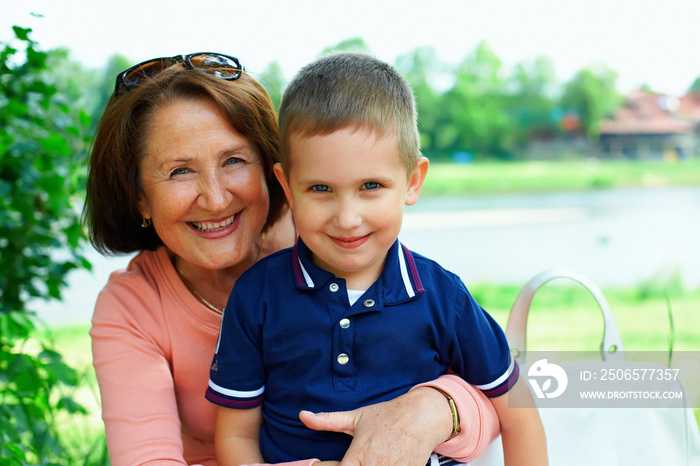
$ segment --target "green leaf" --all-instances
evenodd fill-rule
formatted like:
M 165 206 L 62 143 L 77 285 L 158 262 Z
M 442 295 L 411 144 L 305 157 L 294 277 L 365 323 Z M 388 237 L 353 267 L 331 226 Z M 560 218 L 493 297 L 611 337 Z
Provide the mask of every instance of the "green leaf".
M 29 113 L 29 107 L 25 104 L 20 102 L 16 99 L 10 99 L 3 110 L 7 116 L 11 116 L 20 117 L 25 115 Z
M 14 393 L 19 397 L 29 397 L 34 396 L 39 388 L 43 385 L 41 378 L 38 373 L 36 361 L 30 356 L 23 354 L 15 354 L 7 368 L 9 377 L 14 387 Z
M 13 26 L 13 29 L 17 38 L 18 39 L 22 41 L 30 41 L 29 37 L 29 33 L 32 32 L 32 28 L 22 28 L 18 26 Z
M 60 409 L 65 410 L 70 413 L 74 413 L 87 414 L 88 412 L 85 407 L 80 404 L 71 398 L 67 397 L 62 397 L 57 404 L 57 408 Z
M 64 137 L 58 134 L 53 134 L 48 137 L 44 138 L 39 141 L 40 144 L 43 149 L 50 153 L 56 153 L 61 156 L 66 157 L 70 154 L 70 149 Z
M 79 120 L 83 127 L 89 127 L 91 123 L 92 119 L 92 117 L 85 110 L 81 109 L 79 113 Z

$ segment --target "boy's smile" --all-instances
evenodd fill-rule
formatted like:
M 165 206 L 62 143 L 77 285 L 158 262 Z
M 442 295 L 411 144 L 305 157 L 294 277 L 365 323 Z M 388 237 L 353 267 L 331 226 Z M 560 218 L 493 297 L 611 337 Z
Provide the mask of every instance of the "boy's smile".
M 347 281 L 348 289 L 366 290 L 380 276 L 387 252 L 398 236 L 401 227 L 404 206 L 416 203 L 428 166 L 428 159 L 421 157 L 410 177 L 400 158 L 398 144 L 393 134 L 377 138 L 377 133 L 368 129 L 351 127 L 338 130 L 329 134 L 304 137 L 292 134 L 290 138 L 290 169 L 286 179 L 279 163 L 275 167 L 276 175 L 283 186 L 294 215 L 298 233 L 313 253 L 315 264 Z

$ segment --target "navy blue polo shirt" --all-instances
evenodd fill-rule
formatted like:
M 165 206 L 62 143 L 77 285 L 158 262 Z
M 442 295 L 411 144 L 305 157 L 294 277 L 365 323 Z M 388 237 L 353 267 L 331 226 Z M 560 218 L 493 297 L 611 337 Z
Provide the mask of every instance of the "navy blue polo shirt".
M 417 384 L 435 379 L 450 369 L 492 397 L 504 394 L 517 379 L 519 369 L 511 357 L 503 330 L 475 301 L 458 277 L 431 260 L 411 252 L 397 240 L 389 250 L 383 272 L 378 279 L 354 304 L 350 306 L 345 281 L 313 264 L 309 248 L 300 239 L 295 246 L 262 259 L 238 279 L 223 315 L 220 336 L 211 369 L 206 399 L 221 406 L 243 409 L 262 405 L 264 422 L 260 435 L 260 447 L 266 462 L 274 463 L 314 457 L 324 460 L 341 460 L 352 438 L 344 434 L 312 431 L 301 423 L 297 414 L 303 409 L 318 412 L 348 410 L 395 398 Z

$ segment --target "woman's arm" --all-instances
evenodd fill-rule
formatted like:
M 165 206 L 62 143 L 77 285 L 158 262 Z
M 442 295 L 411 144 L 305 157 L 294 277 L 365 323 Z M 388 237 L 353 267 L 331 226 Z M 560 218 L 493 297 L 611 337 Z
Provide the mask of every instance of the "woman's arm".
M 163 349 L 143 333 L 138 323 L 123 317 L 130 314 L 123 310 L 133 296 L 121 298 L 104 292 L 98 298 L 91 331 L 94 365 L 100 390 L 102 411 L 111 463 L 116 466 L 138 464 L 149 458 L 161 458 L 164 464 L 186 465 L 183 454 L 182 436 L 173 380 L 168 361 Z
M 433 450 L 462 461 L 476 458 L 499 433 L 499 423 L 492 404 L 481 392 L 454 375 L 445 375 L 435 381 L 420 385 L 408 393 L 389 401 L 346 412 L 316 414 L 305 412 L 300 413 L 301 420 L 311 429 L 344 432 L 355 438 L 341 464 L 352 466 L 376 464 L 389 465 L 410 465 L 423 466 Z M 429 387 L 435 387 L 449 394 L 454 400 L 459 411 L 461 432 L 449 441 L 444 442 L 452 433 L 454 424 L 451 410 L 446 398 L 441 392 Z
M 482 454 L 491 442 L 497 438 L 500 432 L 500 421 L 492 403 L 480 390 L 469 384 L 460 377 L 452 374 L 445 375 L 434 381 L 419 385 L 413 389 L 421 387 L 433 387 L 443 391 L 453 398 L 459 414 L 460 428 L 459 434 L 436 447 L 434 452 L 465 462 L 472 461 Z

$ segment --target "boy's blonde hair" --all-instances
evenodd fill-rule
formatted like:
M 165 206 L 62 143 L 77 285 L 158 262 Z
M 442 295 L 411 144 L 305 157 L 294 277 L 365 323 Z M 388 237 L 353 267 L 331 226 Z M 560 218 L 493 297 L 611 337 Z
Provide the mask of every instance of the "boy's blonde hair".
M 280 161 L 285 172 L 289 174 L 289 144 L 291 135 L 296 134 L 305 137 L 328 134 L 349 127 L 364 128 L 376 131 L 379 137 L 395 134 L 398 142 L 400 158 L 410 176 L 420 155 L 420 141 L 417 126 L 417 115 L 414 95 L 410 86 L 399 73 L 383 61 L 362 53 L 336 52 L 322 57 L 302 68 L 286 89 L 280 107 L 279 117 L 281 142 L 280 147 Z

